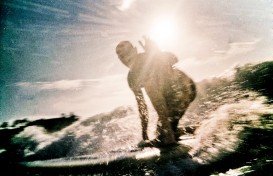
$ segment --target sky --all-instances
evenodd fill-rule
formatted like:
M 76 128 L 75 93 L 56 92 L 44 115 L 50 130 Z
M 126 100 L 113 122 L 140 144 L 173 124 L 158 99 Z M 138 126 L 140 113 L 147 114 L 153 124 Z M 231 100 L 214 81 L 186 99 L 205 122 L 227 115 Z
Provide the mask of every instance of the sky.
M 162 50 L 173 52 L 179 59 L 179 67 L 197 82 L 203 79 L 207 79 L 221 74 L 237 65 L 272 60 L 273 56 L 273 36 L 272 32 L 273 22 L 273 0 L 230 0 L 226 1 L 210 0 L 79 0 L 46 0 L 2 0 L 0 8 L 1 13 L 0 28 L 0 121 L 18 118 L 31 117 L 43 117 L 58 116 L 62 113 L 74 113 L 81 116 L 90 116 L 94 114 L 108 111 L 120 106 L 136 104 L 132 93 L 129 89 L 126 78 L 128 70 L 118 59 L 115 53 L 115 47 L 120 41 L 129 40 L 142 52 L 138 42 L 145 35 L 154 39 Z M 169 31 L 161 30 L 169 25 Z

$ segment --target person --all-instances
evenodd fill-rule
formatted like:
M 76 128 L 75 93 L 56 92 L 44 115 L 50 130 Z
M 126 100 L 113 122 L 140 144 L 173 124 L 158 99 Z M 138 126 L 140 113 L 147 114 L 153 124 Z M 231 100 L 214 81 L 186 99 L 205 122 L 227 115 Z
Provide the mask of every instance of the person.
M 129 68 L 127 80 L 130 88 L 134 94 L 137 102 L 142 129 L 142 138 L 144 143 L 156 146 L 169 146 L 177 143 L 181 134 L 178 126 L 179 121 L 192 101 L 195 99 L 196 93 L 195 82 L 183 72 L 173 67 L 174 64 L 178 62 L 177 57 L 171 53 L 161 51 L 154 42 L 147 38 L 144 38 L 145 43 L 139 42 L 145 51 L 139 54 L 136 48 L 128 41 L 122 41 L 117 45 L 116 50 L 118 57 L 123 64 Z M 148 109 L 143 95 L 142 88 L 144 88 L 154 107 L 159 117 L 156 131 L 157 135 L 156 139 L 150 141 L 147 134 L 148 118 Z

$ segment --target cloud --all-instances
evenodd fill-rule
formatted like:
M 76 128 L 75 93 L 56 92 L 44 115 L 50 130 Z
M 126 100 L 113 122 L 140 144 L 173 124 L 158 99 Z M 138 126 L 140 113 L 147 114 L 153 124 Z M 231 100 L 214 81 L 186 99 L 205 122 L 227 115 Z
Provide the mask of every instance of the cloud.
M 86 116 L 87 115 L 91 115 L 95 113 L 98 113 L 110 110 L 118 106 L 130 104 L 135 103 L 134 98 L 127 84 L 126 75 L 117 75 L 115 76 L 110 76 L 99 79 L 97 83 L 93 86 L 87 87 L 79 91 L 71 92 L 61 92 L 56 96 L 50 100 L 49 107 L 48 109 L 52 109 L 55 112 L 74 112 L 77 114 Z M 47 95 L 46 99 L 50 99 L 49 95 Z M 46 102 L 42 102 L 43 104 Z
M 245 53 L 249 52 L 255 49 L 255 45 L 261 40 L 259 39 L 255 39 L 255 40 L 247 42 L 237 42 L 229 43 L 230 48 L 229 49 L 227 52 L 228 55 L 238 54 Z
M 207 64 L 213 62 L 217 62 L 233 58 L 237 58 L 239 54 L 240 56 L 245 55 L 250 53 L 255 50 L 257 50 L 257 46 L 261 39 L 256 39 L 245 42 L 231 42 L 226 44 L 220 45 L 215 49 L 210 51 L 207 55 L 207 56 L 202 57 L 202 55 L 195 54 L 197 55 L 188 59 L 185 59 L 184 64 L 186 63 L 192 65 L 200 65 Z M 233 63 L 230 64 L 233 65 Z
M 122 4 L 119 6 L 118 7 L 119 10 L 124 11 L 130 8 L 131 4 L 136 0 L 122 0 Z
M 12 86 L 19 89 L 17 94 L 21 95 L 17 97 L 16 105 L 22 109 L 17 113 L 21 116 L 19 117 L 26 116 L 40 117 L 49 116 L 56 116 L 62 113 L 66 113 L 73 112 L 81 116 L 88 116 L 97 113 L 108 111 L 118 106 L 135 104 L 135 100 L 128 86 L 125 74 L 117 75 L 109 76 L 97 79 L 62 80 L 50 82 L 19 82 Z
M 232 67 L 237 64 L 242 62 L 242 60 L 237 60 L 237 58 L 241 58 L 245 55 L 257 50 L 257 44 L 262 40 L 260 39 L 256 39 L 245 42 L 236 42 L 228 43 L 227 48 L 225 45 L 221 46 L 218 48 L 207 53 L 207 56 L 202 57 L 197 52 L 195 56 L 182 58 L 180 62 L 178 62 L 175 66 L 180 69 L 184 71 L 194 78 L 196 80 L 201 80 L 210 77 L 215 77 L 232 74 L 232 72 L 228 71 L 227 73 L 223 73 L 223 70 L 226 70 Z M 227 64 L 228 62 L 228 65 L 224 65 Z
M 85 86 L 90 86 L 95 83 L 99 81 L 95 79 L 87 79 L 85 80 L 62 80 L 51 82 L 19 82 L 15 84 L 17 86 L 21 88 L 29 89 L 44 90 L 76 90 L 81 88 Z

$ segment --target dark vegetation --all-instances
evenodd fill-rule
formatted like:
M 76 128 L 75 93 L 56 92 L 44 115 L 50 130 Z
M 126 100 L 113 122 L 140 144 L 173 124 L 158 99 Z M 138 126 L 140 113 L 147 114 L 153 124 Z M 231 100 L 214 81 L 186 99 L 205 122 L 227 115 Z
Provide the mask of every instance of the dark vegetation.
M 261 116 L 260 121 L 261 125 L 257 127 L 245 127 L 244 129 L 240 134 L 240 139 L 243 141 L 234 152 L 233 152 L 214 162 L 204 166 L 200 171 L 200 173 L 216 173 L 225 172 L 229 170 L 229 169 L 241 167 L 246 165 L 251 166 L 252 172 L 246 173 L 244 175 L 257 175 L 269 176 L 273 175 L 271 170 L 273 166 L 273 114 L 265 114 Z M 268 101 L 267 103 L 271 104 L 273 99 L 273 61 L 268 61 L 256 65 L 248 64 L 242 67 L 237 67 L 236 70 L 234 82 L 234 85 L 238 85 L 243 90 L 250 90 L 261 94 L 267 97 Z M 212 90 L 217 91 L 217 87 Z M 223 84 L 227 81 L 222 80 Z M 247 94 L 242 96 L 246 98 Z M 227 84 L 228 87 L 230 84 Z
M 73 114 L 71 114 L 67 117 L 63 116 L 58 118 L 46 119 L 42 119 L 31 121 L 26 120 L 28 119 L 19 120 L 15 120 L 11 126 L 9 126 L 7 122 L 3 122 L 1 126 L 0 133 L 0 149 L 4 150 L 0 155 L 0 162 L 1 166 L 7 166 L 6 169 L 10 168 L 13 165 L 15 165 L 15 163 L 20 161 L 24 159 L 24 151 L 25 147 L 23 138 L 20 140 L 22 140 L 20 145 L 12 142 L 12 138 L 16 135 L 23 131 L 26 127 L 35 126 L 39 126 L 45 128 L 48 133 L 52 133 L 60 130 L 70 125 L 74 122 L 78 120 L 77 116 Z M 35 148 L 38 144 L 34 142 L 30 143 L 25 140 L 26 141 L 29 148 Z M 62 149 L 61 147 L 59 152 L 54 151 L 54 153 L 62 154 Z
M 268 97 L 270 102 L 272 102 L 273 98 L 273 62 L 271 61 L 267 61 L 269 62 L 264 62 L 256 65 L 248 64 L 242 67 L 237 67 L 236 70 L 235 81 L 239 83 L 242 87 L 243 88 L 251 90 L 257 91 Z
M 244 166 L 250 166 L 253 171 L 249 173 L 245 173 L 244 175 L 252 175 L 257 176 L 261 175 L 265 176 L 269 176 L 273 175 L 271 171 L 273 164 L 272 160 L 273 158 L 273 114 L 263 115 L 262 120 L 264 123 L 261 127 L 257 128 L 247 127 L 241 132 L 241 136 L 240 139 L 244 141 L 235 151 L 212 163 L 205 165 L 200 169 L 200 173 L 219 173 L 228 171 L 229 169 L 233 169 Z M 268 128 L 269 124 L 272 128 Z
M 49 119 L 42 119 L 30 122 L 26 125 L 31 126 L 39 126 L 44 128 L 50 133 L 51 133 L 62 130 L 64 128 L 70 125 L 77 120 L 77 116 L 73 114 L 72 114 L 68 117 L 64 117 Z

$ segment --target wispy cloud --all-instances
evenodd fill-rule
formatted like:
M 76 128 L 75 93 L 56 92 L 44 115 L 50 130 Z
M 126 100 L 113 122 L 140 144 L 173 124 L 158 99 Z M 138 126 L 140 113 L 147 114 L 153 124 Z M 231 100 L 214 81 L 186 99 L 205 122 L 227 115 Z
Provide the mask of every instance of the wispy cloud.
M 233 42 L 228 44 L 228 48 L 226 49 L 221 49 L 212 51 L 218 56 L 222 56 L 223 60 L 224 59 L 227 57 L 234 56 L 234 55 L 246 53 L 251 51 L 255 49 L 259 41 L 261 41 L 261 39 L 256 39 L 251 41 L 245 42 Z
M 229 44 L 230 47 L 228 51 L 227 50 L 227 54 L 236 54 L 245 53 L 250 51 L 254 49 L 255 49 L 255 45 L 261 40 L 259 39 L 254 39 L 256 40 L 245 42 L 234 42 Z
M 19 82 L 15 84 L 17 86 L 21 88 L 33 89 L 40 90 L 72 90 L 79 89 L 85 86 L 89 86 L 99 81 L 96 79 L 87 79 L 85 80 L 62 80 L 51 82 Z
M 47 116 L 58 115 L 61 113 L 65 113 L 74 112 L 79 115 L 84 116 L 88 116 L 93 114 L 107 111 L 112 109 L 118 106 L 134 104 L 135 102 L 134 98 L 127 84 L 126 75 L 114 75 L 96 79 L 67 80 L 62 80 L 50 82 L 19 82 L 12 86 L 19 88 L 20 95 L 16 104 L 21 107 L 25 107 L 30 113 L 23 115 L 28 116 L 32 116 L 43 115 Z
M 137 0 L 122 0 L 122 4 L 119 6 L 118 7 L 119 10 L 124 11 L 130 8 L 131 4 L 135 1 Z

